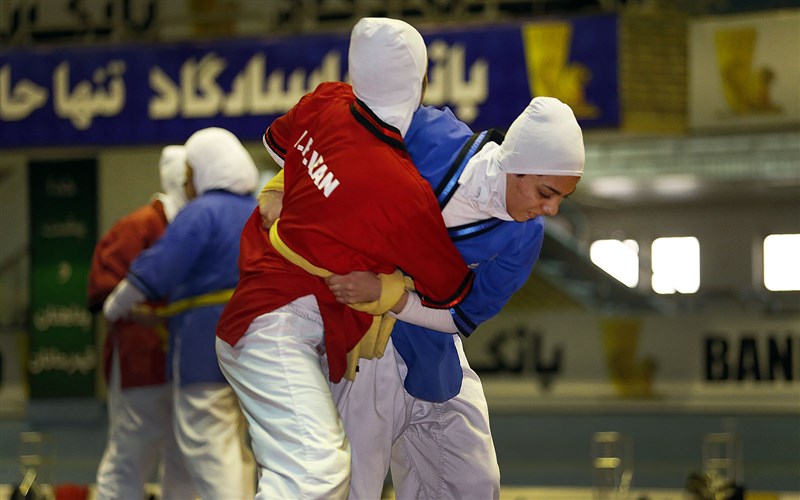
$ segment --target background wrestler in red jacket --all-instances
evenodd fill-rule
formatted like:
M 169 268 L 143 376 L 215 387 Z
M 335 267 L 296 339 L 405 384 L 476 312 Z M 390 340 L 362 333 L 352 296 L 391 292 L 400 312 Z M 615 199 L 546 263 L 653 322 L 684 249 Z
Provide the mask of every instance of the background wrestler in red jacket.
M 150 480 L 160 456 L 163 460 L 161 487 L 163 500 L 193 498 L 195 494 L 172 432 L 172 410 L 170 386 L 166 379 L 166 329 L 160 334 L 155 328 L 138 324 L 128 318 L 105 324 L 107 334 L 104 346 L 104 372 L 108 386 L 107 396 L 109 433 L 107 443 L 97 471 L 97 496 L 98 500 L 118 498 L 141 498 L 144 493 L 144 484 Z M 186 155 L 183 146 L 168 146 L 163 150 L 159 167 L 163 192 L 155 194 L 150 202 L 118 220 L 101 238 L 96 245 L 88 278 L 88 303 L 91 312 L 99 312 L 108 296 L 126 275 L 131 264 L 140 253 L 154 244 L 185 202 L 184 188 Z
M 131 263 L 140 252 L 149 247 L 160 237 L 167 225 L 167 221 L 162 201 L 155 199 L 117 221 L 96 245 L 91 264 L 88 289 L 89 309 L 93 312 L 100 312 L 107 297 L 125 276 Z M 166 383 L 165 373 L 166 361 L 165 357 L 164 340 L 154 328 L 138 324 L 132 320 L 122 319 L 107 325 L 107 335 L 104 345 L 104 371 L 107 381 L 110 376 L 113 348 L 116 347 L 120 361 L 121 388 L 126 388 Z

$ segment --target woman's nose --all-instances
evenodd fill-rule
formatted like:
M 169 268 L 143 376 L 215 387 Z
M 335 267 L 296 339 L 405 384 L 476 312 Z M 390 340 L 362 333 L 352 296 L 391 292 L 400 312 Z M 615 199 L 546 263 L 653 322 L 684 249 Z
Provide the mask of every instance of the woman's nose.
M 557 215 L 559 206 L 559 201 L 555 200 L 548 200 L 544 206 L 544 211 L 545 215 L 549 216 L 553 216 Z

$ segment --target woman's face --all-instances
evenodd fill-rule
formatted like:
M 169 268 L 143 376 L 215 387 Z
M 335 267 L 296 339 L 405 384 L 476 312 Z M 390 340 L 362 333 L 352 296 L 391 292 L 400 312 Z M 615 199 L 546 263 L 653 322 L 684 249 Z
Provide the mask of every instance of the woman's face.
M 523 222 L 541 215 L 553 216 L 557 214 L 560 203 L 567 196 L 573 193 L 580 179 L 576 176 L 565 176 L 518 174 L 506 174 L 506 211 L 516 222 Z

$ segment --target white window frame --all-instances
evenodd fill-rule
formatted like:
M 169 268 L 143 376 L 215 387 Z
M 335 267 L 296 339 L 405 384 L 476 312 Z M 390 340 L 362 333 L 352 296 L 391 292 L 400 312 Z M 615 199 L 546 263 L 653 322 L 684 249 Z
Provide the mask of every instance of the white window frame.
M 775 292 L 784 291 L 800 291 L 800 234 L 770 234 L 762 241 L 763 263 L 763 285 L 767 290 Z
M 651 246 L 651 267 L 652 271 L 651 284 L 653 291 L 659 294 L 673 294 L 677 293 L 688 294 L 696 293 L 700 286 L 700 244 L 698 238 L 690 236 L 682 237 L 663 237 L 654 239 Z M 680 256 L 675 254 L 681 252 Z
M 597 239 L 590 244 L 590 260 L 597 266 L 629 288 L 636 288 L 639 283 L 639 245 L 636 240 L 628 239 L 624 240 L 612 239 Z

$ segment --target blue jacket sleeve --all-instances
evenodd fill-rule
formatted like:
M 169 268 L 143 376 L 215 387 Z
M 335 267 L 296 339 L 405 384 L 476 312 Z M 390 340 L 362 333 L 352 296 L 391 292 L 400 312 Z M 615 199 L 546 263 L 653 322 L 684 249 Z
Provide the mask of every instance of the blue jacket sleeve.
M 487 260 L 479 263 L 474 270 L 475 278 L 472 291 L 463 302 L 450 310 L 456 326 L 461 333 L 468 337 L 481 323 L 494 317 L 505 305 L 514 293 L 518 291 L 527 281 L 541 250 L 545 226 L 539 221 L 530 221 L 524 224 L 515 224 L 518 234 L 510 235 L 503 235 L 509 243 L 498 254 Z
M 212 223 L 210 215 L 203 205 L 196 203 L 189 203 L 168 226 L 162 237 L 151 247 L 140 254 L 131 265 L 127 278 L 131 283 L 145 293 L 149 300 L 158 300 L 169 297 L 177 286 L 184 281 L 191 271 L 201 252 L 211 234 L 210 228 Z

